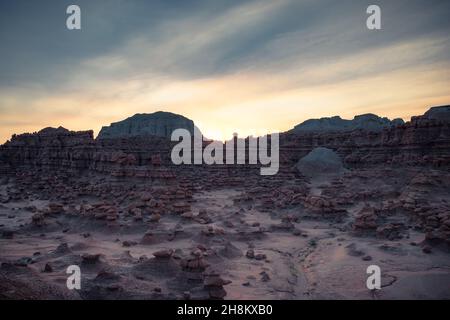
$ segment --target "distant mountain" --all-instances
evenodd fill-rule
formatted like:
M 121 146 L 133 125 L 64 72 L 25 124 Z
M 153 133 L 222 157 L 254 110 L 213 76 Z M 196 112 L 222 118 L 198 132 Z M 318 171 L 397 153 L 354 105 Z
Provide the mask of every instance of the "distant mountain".
M 141 136 L 151 136 L 170 137 L 173 131 L 176 129 L 182 128 L 188 130 L 192 135 L 194 132 L 194 122 L 186 117 L 176 114 L 168 112 L 159 111 L 151 114 L 136 114 L 133 116 L 121 121 L 113 123 L 109 126 L 103 126 L 97 138 L 97 139 L 118 138 L 123 138 Z
M 444 106 L 440 106 L 432 107 L 423 115 L 430 119 L 434 119 L 446 121 L 450 121 L 450 105 L 446 105 Z
M 379 131 L 386 127 L 395 126 L 405 123 L 401 118 L 390 120 L 385 117 L 382 118 L 374 114 L 370 114 L 357 115 L 351 120 L 342 119 L 342 118 L 338 116 L 319 118 L 321 119 L 309 119 L 294 127 L 291 131 L 295 133 L 304 132 L 314 132 L 347 131 L 351 131 L 356 129 L 360 129 L 370 131 Z

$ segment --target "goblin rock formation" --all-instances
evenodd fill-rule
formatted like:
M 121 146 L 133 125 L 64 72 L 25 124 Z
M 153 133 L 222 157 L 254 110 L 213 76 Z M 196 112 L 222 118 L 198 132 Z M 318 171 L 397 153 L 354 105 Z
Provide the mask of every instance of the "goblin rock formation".
M 258 165 L 174 165 L 169 158 L 173 144 L 168 137 L 171 130 L 180 127 L 194 129 L 193 122 L 183 117 L 165 113 L 135 116 L 106 128 L 96 140 L 92 131 L 73 132 L 63 128 L 47 128 L 35 133 L 15 135 L 0 147 L 0 299 L 29 299 L 47 298 L 78 299 L 323 299 L 418 298 L 450 299 L 450 123 L 450 106 L 433 108 L 405 123 L 393 122 L 374 116 L 357 117 L 342 130 L 306 130 L 294 130 L 280 134 L 280 170 L 275 176 L 260 176 Z M 65 286 L 67 265 L 81 266 L 84 283 L 80 291 L 68 292 Z M 366 288 L 366 269 L 369 264 L 378 264 L 383 271 L 382 290 L 374 292 Z M 341 172 L 319 180 L 314 178 L 325 171 Z

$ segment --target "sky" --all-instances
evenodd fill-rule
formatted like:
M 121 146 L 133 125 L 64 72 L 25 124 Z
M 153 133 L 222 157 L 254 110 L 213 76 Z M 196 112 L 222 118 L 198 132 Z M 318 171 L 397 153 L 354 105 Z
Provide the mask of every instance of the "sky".
M 422 0 L 359 1 L 301 0 L 107 0 L 56 0 L 52 1 L 2 0 L 0 4 L 0 143 L 5 142 L 13 133 L 33 132 L 49 126 L 62 126 L 72 130 L 94 130 L 96 135 L 101 127 L 139 113 L 150 113 L 161 110 L 181 114 L 193 120 L 206 137 L 225 140 L 235 132 L 242 136 L 289 130 L 306 119 L 337 115 L 349 119 L 359 114 L 372 113 L 388 117 L 409 120 L 411 116 L 422 114 L 431 106 L 450 104 L 450 1 Z M 81 7 L 81 30 L 68 30 L 66 26 L 66 9 L 71 3 Z M 366 26 L 367 8 L 371 3 L 381 7 L 381 30 L 368 30 Z

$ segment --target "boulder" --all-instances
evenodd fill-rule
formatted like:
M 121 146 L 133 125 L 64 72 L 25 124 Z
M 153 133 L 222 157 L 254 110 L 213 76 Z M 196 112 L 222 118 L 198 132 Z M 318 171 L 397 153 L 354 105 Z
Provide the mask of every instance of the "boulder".
M 297 170 L 307 177 L 314 177 L 329 174 L 339 174 L 343 172 L 344 168 L 341 159 L 337 153 L 330 149 L 322 147 L 319 147 L 314 149 L 304 157 L 299 160 L 296 165 Z

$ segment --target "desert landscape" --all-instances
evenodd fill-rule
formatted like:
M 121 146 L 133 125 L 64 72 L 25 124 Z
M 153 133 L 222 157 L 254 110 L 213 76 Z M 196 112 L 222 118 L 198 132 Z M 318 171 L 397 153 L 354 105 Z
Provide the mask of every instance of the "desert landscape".
M 336 117 L 309 120 L 280 135 L 280 168 L 276 176 L 259 175 L 259 165 L 174 165 L 169 155 L 175 142 L 170 140 L 171 131 L 178 128 L 193 129 L 195 122 L 180 115 L 164 112 L 137 115 L 103 128 L 95 139 L 93 131 L 70 131 L 64 128 L 46 128 L 34 133 L 16 134 L 0 148 L 0 299 L 321 299 L 450 299 L 450 106 L 431 107 L 425 114 L 412 117 L 410 121 L 382 118 L 372 114 L 360 115 L 349 121 Z M 68 290 L 66 268 L 71 265 L 79 265 L 82 273 L 81 290 Z M 379 265 L 382 277 L 381 290 L 369 290 L 366 286 L 368 265 Z

